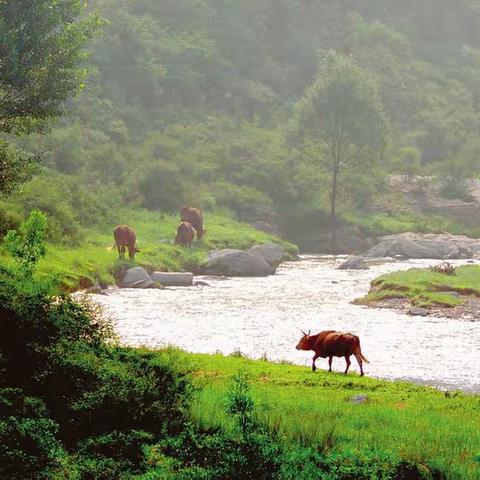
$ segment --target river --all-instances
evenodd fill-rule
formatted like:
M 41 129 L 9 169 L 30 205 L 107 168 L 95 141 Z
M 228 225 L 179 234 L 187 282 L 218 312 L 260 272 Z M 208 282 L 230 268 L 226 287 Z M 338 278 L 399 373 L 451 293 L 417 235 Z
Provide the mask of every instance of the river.
M 443 389 L 458 389 L 480 393 L 480 321 L 459 320 L 431 317 L 412 317 L 384 309 L 371 309 L 350 304 L 352 300 L 367 293 L 370 281 L 379 275 L 390 271 L 427 266 L 438 262 L 427 260 L 413 260 L 373 264 L 369 270 L 349 271 L 335 268 L 344 259 L 331 257 L 304 256 L 300 261 L 284 263 L 274 276 L 262 278 L 195 278 L 208 282 L 210 286 L 148 290 L 121 289 L 106 296 L 96 295 L 95 300 L 102 305 L 113 320 L 121 342 L 128 345 L 157 347 L 174 345 L 192 352 L 229 354 L 237 350 L 252 358 L 259 358 L 265 355 L 272 361 L 289 361 L 310 368 L 313 352 L 300 352 L 294 348 L 301 335 L 298 328 L 314 332 L 329 329 L 352 332 L 360 336 L 363 353 L 371 362 L 364 366 L 366 375 L 383 379 L 402 380 L 431 385 Z M 334 358 L 333 365 L 335 371 L 342 371 L 346 365 L 344 359 Z M 319 359 L 316 364 L 320 368 L 327 368 L 327 360 Z M 356 360 L 352 357 L 351 371 L 358 371 Z

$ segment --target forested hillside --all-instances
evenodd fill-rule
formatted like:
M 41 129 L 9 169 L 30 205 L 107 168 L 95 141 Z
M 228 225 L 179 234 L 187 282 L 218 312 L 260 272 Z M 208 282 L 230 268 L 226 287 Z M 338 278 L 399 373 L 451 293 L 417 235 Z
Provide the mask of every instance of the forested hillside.
M 366 218 L 365 223 L 372 222 L 372 215 L 390 216 L 395 223 L 400 211 L 408 217 L 408 208 L 398 209 L 398 200 L 388 193 L 387 174 L 398 173 L 410 178 L 420 174 L 437 177 L 442 195 L 466 199 L 465 179 L 480 172 L 478 131 L 480 111 L 480 3 L 472 0 L 412 1 L 342 0 L 330 1 L 284 0 L 252 0 L 230 1 L 208 0 L 93 0 L 90 7 L 108 21 L 91 46 L 90 75 L 80 96 L 67 105 L 70 115 L 59 122 L 47 136 L 34 135 L 20 139 L 20 147 L 40 155 L 46 170 L 23 187 L 21 192 L 0 205 L 4 229 L 17 224 L 33 205 L 49 212 L 58 242 L 73 239 L 79 229 L 107 219 L 114 221 L 116 207 L 124 205 L 174 213 L 185 202 L 210 210 L 227 210 L 243 220 L 291 233 L 312 220 L 327 228 L 332 191 L 330 169 L 322 142 L 312 155 L 302 139 L 290 132 L 297 131 L 299 103 L 315 80 L 328 74 L 323 59 L 334 49 L 338 58 L 350 58 L 356 69 L 367 76 L 383 115 L 382 147 L 373 163 L 370 153 L 352 153 L 353 161 L 339 173 L 336 213 L 341 219 Z M 370 122 L 361 111 L 351 111 L 352 121 L 357 125 Z M 445 222 L 431 225 L 420 219 L 424 229 L 449 229 Z

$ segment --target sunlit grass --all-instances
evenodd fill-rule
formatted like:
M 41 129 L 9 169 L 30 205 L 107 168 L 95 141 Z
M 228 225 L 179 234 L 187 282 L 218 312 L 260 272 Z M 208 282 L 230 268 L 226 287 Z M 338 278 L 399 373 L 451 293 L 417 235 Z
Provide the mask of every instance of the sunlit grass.
M 456 275 L 448 275 L 435 272 L 428 269 L 413 269 L 386 274 L 379 277 L 371 283 L 371 290 L 367 296 L 356 300 L 356 303 L 368 304 L 390 298 L 408 298 L 414 305 L 426 307 L 437 305 L 446 306 L 455 306 L 464 303 L 463 299 L 449 293 L 454 292 L 464 295 L 472 295 L 480 297 L 480 267 L 475 265 L 467 265 L 456 268 Z
M 287 443 L 296 442 L 306 446 L 317 448 L 329 455 L 345 455 L 349 453 L 361 457 L 376 452 L 388 452 L 388 456 L 437 467 L 451 479 L 479 479 L 480 465 L 477 457 L 480 453 L 480 397 L 455 392 L 443 393 L 432 388 L 403 383 L 379 381 L 352 373 L 348 375 L 323 371 L 311 372 L 309 368 L 217 355 L 188 354 L 183 352 L 175 352 L 178 362 L 191 365 L 193 382 L 199 389 L 195 399 L 192 414 L 195 422 L 205 428 L 216 427 L 231 429 L 231 420 L 225 413 L 225 397 L 233 375 L 241 369 L 249 375 L 258 418 Z M 351 399 L 357 395 L 367 395 L 366 403 L 356 404 Z
M 135 258 L 136 264 L 147 268 L 168 271 L 195 271 L 206 258 L 207 252 L 212 249 L 233 248 L 245 249 L 259 243 L 274 242 L 283 245 L 289 253 L 296 254 L 296 247 L 271 235 L 259 231 L 245 224 L 224 216 L 205 214 L 206 235 L 202 241 L 195 241 L 192 249 L 181 247 L 173 244 L 179 217 L 146 211 L 124 211 L 118 217 L 117 224 L 124 223 L 135 228 L 139 251 Z M 79 246 L 49 245 L 46 257 L 39 264 L 39 275 L 57 276 L 67 288 L 76 288 L 82 281 L 88 283 L 98 280 L 111 284 L 114 280 L 113 273 L 118 263 L 118 253 L 114 247 L 113 232 L 115 225 L 111 224 L 99 230 L 90 230 L 84 235 L 85 239 Z

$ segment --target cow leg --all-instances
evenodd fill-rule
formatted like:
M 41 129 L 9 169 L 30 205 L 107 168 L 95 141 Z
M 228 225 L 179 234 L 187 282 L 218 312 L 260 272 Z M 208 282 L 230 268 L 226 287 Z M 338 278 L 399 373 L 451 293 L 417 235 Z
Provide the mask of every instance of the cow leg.
M 332 363 L 333 357 L 331 356 L 329 356 L 329 361 L 328 359 L 329 365 L 329 372 L 333 371 L 332 370 Z
M 361 355 L 360 353 L 356 353 L 354 354 L 360 367 L 361 376 L 364 376 L 363 368 L 363 364 Z
M 125 247 L 123 245 L 120 245 L 119 247 L 118 245 L 119 259 L 124 259 L 125 253 Z
M 313 358 L 312 365 L 312 371 L 315 372 L 317 368 L 315 364 L 316 359 L 320 356 L 317 354 L 315 354 Z
M 345 357 L 346 361 L 346 369 L 344 373 L 347 374 L 351 363 L 350 359 L 350 355 L 346 355 Z

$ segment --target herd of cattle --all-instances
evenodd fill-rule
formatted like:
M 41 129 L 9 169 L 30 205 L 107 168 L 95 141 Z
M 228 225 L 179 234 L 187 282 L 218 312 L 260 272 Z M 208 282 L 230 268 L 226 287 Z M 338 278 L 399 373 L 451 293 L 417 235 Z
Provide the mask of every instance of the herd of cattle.
M 351 363 L 350 359 L 351 355 L 355 356 L 360 367 L 360 373 L 363 377 L 363 362 L 369 363 L 361 351 L 359 337 L 350 333 L 343 333 L 330 330 L 313 335 L 308 334 L 302 331 L 303 335 L 296 347 L 297 350 L 314 350 L 314 355 L 311 370 L 316 371 L 315 361 L 319 358 L 328 358 L 329 366 L 329 371 L 331 371 L 333 357 L 344 357 L 346 361 L 346 369 L 344 373 L 347 374 Z M 205 233 L 203 226 L 203 215 L 200 209 L 185 206 L 180 211 L 181 221 L 178 226 L 175 241 L 178 245 L 191 247 L 192 243 L 196 236 L 198 240 L 202 239 Z M 127 225 L 118 225 L 114 230 L 114 237 L 120 260 L 124 259 L 127 250 L 131 260 L 139 250 L 136 245 L 136 235 L 134 230 Z
M 196 235 L 198 240 L 202 239 L 205 233 L 203 226 L 203 215 L 201 210 L 196 208 L 185 206 L 180 211 L 181 221 L 177 228 L 177 233 L 175 239 L 176 244 L 186 247 L 191 247 Z M 124 260 L 127 250 L 130 259 L 134 259 L 135 253 L 140 251 L 136 245 L 136 235 L 134 230 L 128 225 L 117 225 L 114 230 L 114 235 L 115 245 L 118 251 L 119 258 Z

